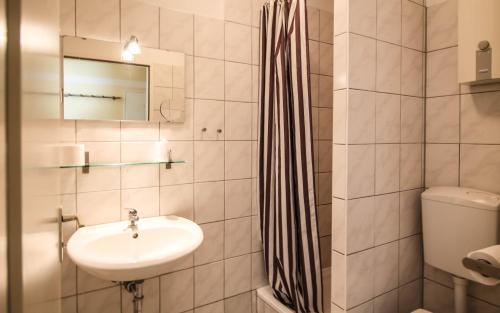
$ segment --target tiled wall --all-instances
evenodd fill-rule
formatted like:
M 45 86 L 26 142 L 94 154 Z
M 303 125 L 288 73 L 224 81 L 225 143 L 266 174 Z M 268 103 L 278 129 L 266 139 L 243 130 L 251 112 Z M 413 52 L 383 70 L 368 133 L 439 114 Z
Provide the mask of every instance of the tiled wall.
M 141 217 L 174 214 L 189 218 L 201 225 L 206 240 L 195 253 L 174 264 L 169 272 L 145 282 L 145 312 L 179 313 L 184 312 L 207 312 L 250 313 L 255 309 L 254 289 L 266 283 L 261 262 L 262 254 L 259 240 L 257 208 L 255 201 L 256 173 L 258 38 L 260 0 L 223 0 L 225 20 L 174 11 L 136 0 L 61 0 L 61 26 L 63 34 L 112 41 L 125 41 L 134 33 L 145 46 L 186 53 L 186 120 L 183 124 L 65 121 L 63 141 L 84 143 L 93 161 L 124 161 L 144 156 L 157 140 L 168 139 L 174 158 L 188 161 L 169 170 L 157 165 L 90 170 L 90 174 L 84 175 L 78 170 L 65 170 L 63 174 L 63 205 L 67 213 L 77 213 L 83 223 L 89 225 L 127 219 L 126 207 L 136 207 Z M 332 96 L 331 92 L 332 14 L 311 8 L 309 20 L 311 32 L 311 57 L 316 165 L 321 240 L 323 265 L 329 267 L 331 211 L 331 150 Z M 66 258 L 63 268 L 63 313 L 98 313 L 131 312 L 131 297 L 116 284 L 99 280 L 78 269 Z M 73 231 L 66 225 L 66 238 Z
M 313 140 L 315 160 L 316 195 L 321 249 L 322 268 L 330 267 L 331 225 L 331 211 L 332 151 L 332 137 L 333 97 L 331 90 L 333 78 L 333 13 L 329 11 L 308 7 L 309 52 L 310 60 L 313 134 Z M 327 3 L 331 0 L 322 0 Z
M 399 312 L 408 313 L 422 305 L 422 245 L 420 213 L 420 195 L 423 185 L 424 93 L 424 56 L 425 8 L 422 1 L 402 0 L 336 0 L 334 6 L 334 99 L 332 188 L 333 192 L 332 259 L 332 312 L 371 312 L 382 313 Z
M 443 185 L 468 187 L 500 193 L 500 85 L 496 84 L 473 87 L 457 84 L 457 0 L 447 0 L 427 8 L 427 73 L 426 126 L 426 187 Z M 424 276 L 424 303 L 426 308 L 439 313 L 453 312 L 453 285 L 450 275 L 426 265 Z M 488 287 L 473 283 L 469 289 L 470 312 L 500 312 L 500 287 Z

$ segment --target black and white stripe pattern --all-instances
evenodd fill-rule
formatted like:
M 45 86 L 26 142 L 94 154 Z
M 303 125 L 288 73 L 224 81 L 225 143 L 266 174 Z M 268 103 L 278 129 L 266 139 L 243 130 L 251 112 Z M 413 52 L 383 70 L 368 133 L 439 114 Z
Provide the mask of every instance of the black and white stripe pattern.
M 260 219 L 266 271 L 276 297 L 299 313 L 315 313 L 322 312 L 322 286 L 320 257 L 316 210 L 313 165 L 310 88 L 306 13 L 305 0 L 273 0 L 263 7 L 261 15 L 260 91 L 259 98 L 260 119 L 259 132 L 259 166 L 258 197 L 260 209 Z

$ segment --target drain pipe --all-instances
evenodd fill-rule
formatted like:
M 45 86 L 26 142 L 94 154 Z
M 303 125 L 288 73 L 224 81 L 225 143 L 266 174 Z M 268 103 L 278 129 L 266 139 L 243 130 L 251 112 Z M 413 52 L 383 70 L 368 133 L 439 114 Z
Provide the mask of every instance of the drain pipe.
M 460 277 L 453 276 L 454 290 L 454 312 L 457 313 L 467 313 L 467 290 L 468 280 Z
M 142 313 L 142 302 L 144 298 L 143 291 L 143 286 L 144 280 L 137 280 L 139 281 L 135 281 L 123 282 L 122 284 L 127 291 L 133 295 L 133 312 L 136 313 Z

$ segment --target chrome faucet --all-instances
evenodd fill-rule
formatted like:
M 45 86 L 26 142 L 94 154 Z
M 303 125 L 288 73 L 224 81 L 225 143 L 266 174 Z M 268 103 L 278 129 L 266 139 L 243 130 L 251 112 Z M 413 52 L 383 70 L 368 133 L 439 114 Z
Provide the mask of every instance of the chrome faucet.
M 134 228 L 137 226 L 137 222 L 139 219 L 138 213 L 136 209 L 131 208 L 129 209 L 128 210 L 129 228 Z

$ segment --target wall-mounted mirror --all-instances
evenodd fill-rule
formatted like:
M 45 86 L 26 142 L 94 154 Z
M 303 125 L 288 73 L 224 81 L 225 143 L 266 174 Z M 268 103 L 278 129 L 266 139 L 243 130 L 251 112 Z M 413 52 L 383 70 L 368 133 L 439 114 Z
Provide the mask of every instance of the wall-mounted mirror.
M 72 37 L 63 37 L 62 43 L 63 47 L 63 81 L 64 103 L 63 110 L 65 119 L 149 121 L 161 121 L 177 123 L 184 121 L 185 69 L 185 61 L 184 54 L 180 53 L 148 48 L 142 48 L 140 54 L 135 54 L 132 61 L 126 62 L 121 60 L 123 45 L 118 43 Z

